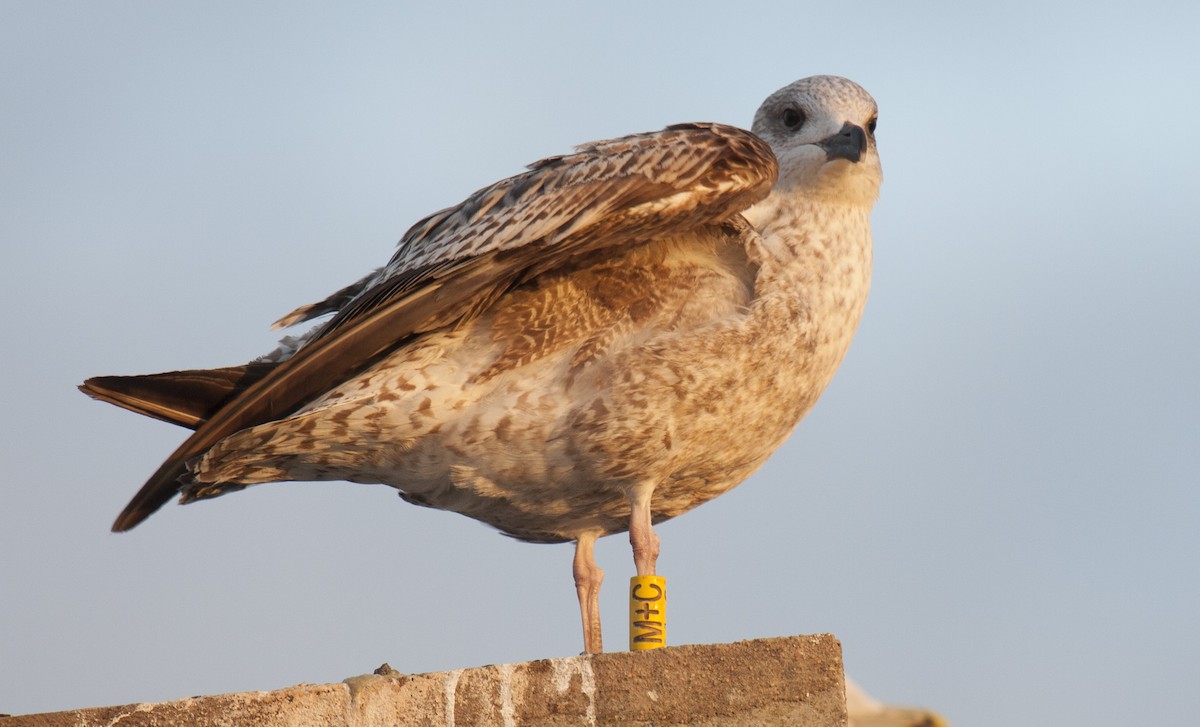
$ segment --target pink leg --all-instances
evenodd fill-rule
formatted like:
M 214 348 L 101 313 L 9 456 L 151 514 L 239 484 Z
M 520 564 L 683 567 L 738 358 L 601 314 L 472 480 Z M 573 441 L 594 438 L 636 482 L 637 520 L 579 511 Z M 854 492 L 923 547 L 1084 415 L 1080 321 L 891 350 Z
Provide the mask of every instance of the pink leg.
M 638 577 L 655 575 L 656 561 L 659 554 L 659 538 L 653 531 L 650 505 L 653 487 L 640 487 L 634 489 L 631 495 L 632 510 L 629 531 L 629 535 Z
M 573 573 L 580 606 L 584 636 L 585 654 L 600 653 L 603 651 L 598 597 L 604 574 L 603 570 L 596 565 L 594 558 L 594 544 L 597 538 L 596 533 L 585 533 L 577 539 L 573 565 Z

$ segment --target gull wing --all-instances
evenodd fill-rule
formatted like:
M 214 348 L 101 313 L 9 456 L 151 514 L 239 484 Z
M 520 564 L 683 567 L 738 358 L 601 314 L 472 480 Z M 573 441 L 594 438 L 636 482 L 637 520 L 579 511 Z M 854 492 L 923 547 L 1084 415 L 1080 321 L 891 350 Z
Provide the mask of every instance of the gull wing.
M 527 171 L 476 192 L 459 205 L 436 212 L 408 230 L 388 265 L 315 307 L 338 312 L 296 352 L 210 414 L 149 479 L 114 522 L 114 532 L 135 527 L 177 493 L 188 462 L 237 430 L 285 417 L 420 334 L 468 321 L 513 287 L 589 253 L 667 235 L 674 235 L 734 216 L 767 195 L 777 176 L 777 161 L 767 144 L 747 131 L 724 125 L 695 123 L 581 146 L 572 154 L 548 158 L 531 165 Z

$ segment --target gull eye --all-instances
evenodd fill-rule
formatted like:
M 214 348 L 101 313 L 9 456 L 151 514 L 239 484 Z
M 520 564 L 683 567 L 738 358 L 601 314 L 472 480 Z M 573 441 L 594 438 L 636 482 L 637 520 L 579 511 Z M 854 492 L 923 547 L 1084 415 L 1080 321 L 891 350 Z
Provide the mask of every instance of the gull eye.
M 873 116 L 868 122 L 867 126 L 868 130 L 871 134 L 874 134 L 877 126 L 877 117 Z
M 797 129 L 804 123 L 805 119 L 804 113 L 794 108 L 786 108 L 782 115 L 782 120 L 785 126 L 791 129 Z

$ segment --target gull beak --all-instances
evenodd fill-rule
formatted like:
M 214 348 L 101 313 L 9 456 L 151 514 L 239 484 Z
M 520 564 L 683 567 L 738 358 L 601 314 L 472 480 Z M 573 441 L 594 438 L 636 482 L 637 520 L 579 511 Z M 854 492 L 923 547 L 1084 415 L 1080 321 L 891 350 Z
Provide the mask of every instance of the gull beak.
M 844 159 L 854 163 L 859 162 L 862 154 L 867 150 L 867 135 L 862 127 L 846 122 L 837 133 L 815 144 L 825 150 L 827 155 L 827 161 L 838 159 Z

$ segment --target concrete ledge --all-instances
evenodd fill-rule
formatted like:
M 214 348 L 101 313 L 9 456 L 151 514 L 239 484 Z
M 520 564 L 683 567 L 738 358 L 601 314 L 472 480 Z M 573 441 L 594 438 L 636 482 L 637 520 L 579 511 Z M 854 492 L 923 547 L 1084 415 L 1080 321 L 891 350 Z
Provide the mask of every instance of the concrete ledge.
M 718 645 L 683 646 L 636 653 L 620 652 L 407 676 L 381 668 L 384 673 L 349 678 L 341 684 L 302 685 L 271 692 L 251 692 L 191 698 L 170 702 L 95 708 L 0 719 L 1 727 L 86 727 L 115 724 L 132 727 L 186 724 L 290 726 L 309 725 L 342 725 L 349 727 L 451 725 L 648 725 L 700 725 L 711 727 L 742 725 L 846 726 L 845 695 L 840 644 L 831 634 L 777 638 Z

